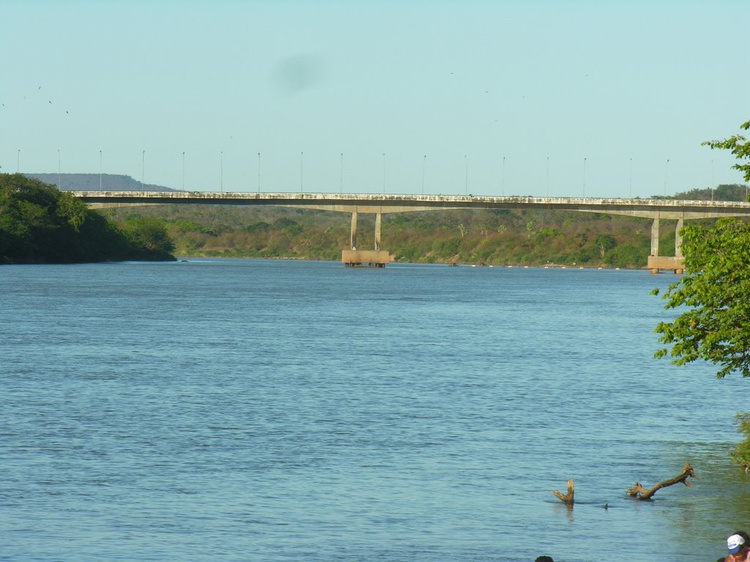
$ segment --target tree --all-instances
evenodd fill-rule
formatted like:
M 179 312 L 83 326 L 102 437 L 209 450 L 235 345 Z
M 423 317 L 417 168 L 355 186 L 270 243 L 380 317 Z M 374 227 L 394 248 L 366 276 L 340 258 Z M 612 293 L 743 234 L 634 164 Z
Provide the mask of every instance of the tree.
M 735 421 L 737 425 L 737 431 L 745 436 L 744 440 L 737 445 L 735 447 L 731 452 L 731 456 L 734 461 L 741 465 L 747 473 L 750 469 L 750 413 L 738 413 L 735 417 Z
M 662 297 L 667 300 L 666 309 L 679 309 L 687 307 L 673 322 L 660 322 L 655 331 L 660 334 L 660 342 L 673 346 L 670 351 L 664 348 L 656 352 L 656 357 L 672 356 L 674 364 L 681 365 L 701 359 L 719 366 L 717 377 L 722 378 L 735 371 L 745 377 L 750 376 L 750 268 L 747 261 L 750 256 L 750 226 L 734 218 L 720 219 L 712 229 L 695 225 L 685 226 L 682 231 L 686 273 L 681 280 L 671 285 Z
M 658 350 L 655 357 L 665 357 L 669 352 L 675 364 L 681 365 L 700 359 L 719 365 L 717 377 L 722 378 L 733 372 L 740 372 L 744 378 L 750 376 L 750 268 L 747 263 L 750 256 L 750 226 L 734 218 L 718 220 L 712 229 L 689 224 L 681 229 L 683 253 L 687 272 L 681 280 L 671 285 L 664 296 L 667 309 L 688 308 L 672 322 L 660 322 L 656 329 L 661 342 L 672 346 L 671 351 L 665 348 Z M 735 135 L 722 141 L 707 141 L 701 144 L 714 148 L 730 150 L 739 160 L 750 159 L 750 143 L 743 135 Z M 743 172 L 746 181 L 750 181 L 750 164 L 737 163 L 733 167 Z M 744 130 L 750 129 L 750 120 L 740 126 Z
M 665 348 L 658 350 L 655 357 L 664 357 L 669 353 L 678 366 L 700 359 L 718 365 L 717 379 L 732 373 L 740 373 L 744 377 L 750 376 L 750 267 L 747 262 L 750 255 L 750 226 L 736 219 L 720 219 L 713 228 L 689 225 L 682 228 L 686 273 L 680 281 L 671 285 L 663 296 L 668 301 L 665 308 L 672 309 L 687 307 L 673 322 L 660 322 L 655 331 L 661 334 L 660 342 L 673 345 L 670 351 Z M 745 437 L 731 452 L 731 458 L 746 470 L 750 469 L 750 413 L 738 413 L 735 418 L 738 430 Z
M 127 221 L 124 228 L 125 235 L 133 246 L 143 252 L 143 259 L 165 259 L 174 249 L 174 244 L 168 235 L 163 221 L 153 218 L 143 218 L 139 217 Z
M 660 342 L 673 346 L 670 351 L 665 348 L 658 350 L 655 357 L 664 357 L 669 353 L 675 364 L 680 365 L 701 359 L 718 366 L 717 378 L 722 378 L 731 373 L 740 373 L 744 377 L 750 376 L 750 268 L 747 263 L 750 256 L 750 226 L 736 219 L 720 219 L 711 229 L 689 224 L 680 231 L 683 238 L 682 248 L 687 273 L 680 281 L 671 285 L 664 296 L 668 309 L 687 307 L 673 322 L 658 323 L 656 332 L 661 334 Z M 739 161 L 732 167 L 742 172 L 745 180 L 750 182 L 750 163 L 741 163 L 750 159 L 750 143 L 743 135 L 735 135 L 727 139 L 702 143 L 714 149 L 730 150 Z M 733 460 L 747 470 L 750 466 L 750 413 L 740 413 L 735 417 L 739 432 L 746 437 L 735 447 L 731 454 Z M 750 129 L 749 121 L 740 125 L 743 130 Z
M 732 137 L 723 140 L 705 141 L 701 145 L 708 146 L 712 149 L 721 149 L 730 150 L 738 160 L 750 160 L 750 142 L 743 135 L 733 135 Z M 750 163 L 740 163 L 733 164 L 732 167 L 742 172 L 745 181 L 750 181 Z M 740 126 L 741 129 L 746 130 L 750 129 L 750 120 Z
M 174 259 L 170 254 L 173 247 L 161 225 L 137 224 L 127 229 L 126 234 L 107 221 L 103 215 L 87 208 L 85 204 L 69 193 L 63 192 L 52 186 L 20 174 L 0 174 L 0 263 L 70 263 L 133 259 Z

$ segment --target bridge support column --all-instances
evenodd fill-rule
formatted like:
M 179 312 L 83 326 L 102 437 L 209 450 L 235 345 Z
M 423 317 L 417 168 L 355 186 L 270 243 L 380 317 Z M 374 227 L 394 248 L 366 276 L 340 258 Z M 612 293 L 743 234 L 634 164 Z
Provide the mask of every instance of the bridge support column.
M 675 257 L 665 256 L 659 256 L 659 218 L 655 218 L 651 230 L 651 252 L 648 258 L 648 263 L 647 267 L 652 274 L 658 274 L 660 270 L 672 270 L 676 274 L 682 274 L 684 271 L 684 261 L 681 248 L 682 240 L 679 233 L 683 225 L 683 219 L 678 219 L 675 231 Z
M 655 218 L 652 224 L 651 231 L 651 247 L 650 256 L 658 257 L 659 253 L 659 233 L 660 222 L 659 218 Z
M 357 233 L 358 211 L 352 212 L 351 233 L 351 240 L 350 249 L 346 249 L 342 251 L 342 262 L 348 267 L 376 267 L 380 268 L 384 267 L 386 263 L 390 262 L 390 253 L 381 249 L 382 215 L 380 211 L 376 212 L 375 225 L 375 229 L 374 250 L 357 250 Z
M 351 227 L 350 246 L 351 250 L 356 251 L 357 241 L 358 212 L 354 211 L 352 214 L 351 223 Z
M 376 213 L 375 228 L 375 232 L 374 249 L 378 252 L 381 248 L 381 242 L 382 220 L 382 212 Z

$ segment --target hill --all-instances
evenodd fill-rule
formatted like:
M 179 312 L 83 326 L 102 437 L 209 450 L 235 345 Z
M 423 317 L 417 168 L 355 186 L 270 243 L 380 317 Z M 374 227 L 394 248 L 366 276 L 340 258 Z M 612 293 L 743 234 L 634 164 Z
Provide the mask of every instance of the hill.
M 82 174 L 68 173 L 64 174 L 44 173 L 25 173 L 24 176 L 52 185 L 62 190 L 75 191 L 95 191 L 99 190 L 110 191 L 176 191 L 176 190 L 153 184 L 144 184 L 127 175 L 107 174 Z

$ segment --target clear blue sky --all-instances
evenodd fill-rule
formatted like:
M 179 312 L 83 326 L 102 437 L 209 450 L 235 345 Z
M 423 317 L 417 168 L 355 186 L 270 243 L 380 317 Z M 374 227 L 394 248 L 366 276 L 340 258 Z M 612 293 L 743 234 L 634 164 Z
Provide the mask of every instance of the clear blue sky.
M 1 0 L 0 9 L 0 165 L 3 171 L 126 174 L 148 183 L 193 190 L 421 193 L 500 195 L 643 197 L 743 181 L 730 154 L 700 146 L 701 141 L 732 136 L 750 116 L 749 2 L 745 0 L 559 0 L 269 1 L 189 0 Z

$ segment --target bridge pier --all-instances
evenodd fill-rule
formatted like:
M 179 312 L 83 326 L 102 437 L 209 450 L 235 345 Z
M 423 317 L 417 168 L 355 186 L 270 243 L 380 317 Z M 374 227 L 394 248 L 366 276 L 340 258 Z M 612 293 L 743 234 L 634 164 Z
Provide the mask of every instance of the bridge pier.
M 346 267 L 376 267 L 380 268 L 385 267 L 386 263 L 390 262 L 390 256 L 388 252 L 381 249 L 382 216 L 382 212 L 376 211 L 375 228 L 374 250 L 361 250 L 357 249 L 358 212 L 356 209 L 352 214 L 351 224 L 350 249 L 346 249 L 342 250 L 342 261 Z
M 679 233 L 683 226 L 683 218 L 678 218 L 675 230 L 675 256 L 659 256 L 659 233 L 660 229 L 659 218 L 655 218 L 652 224 L 651 233 L 651 251 L 648 259 L 648 263 L 647 267 L 652 274 L 658 274 L 660 270 L 674 271 L 675 275 L 684 273 L 684 259 L 681 247 L 682 239 Z

